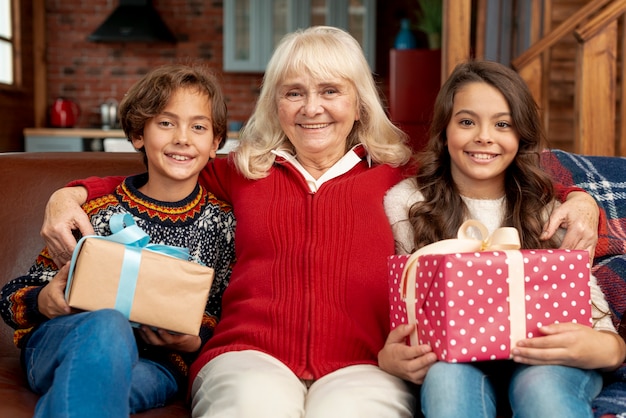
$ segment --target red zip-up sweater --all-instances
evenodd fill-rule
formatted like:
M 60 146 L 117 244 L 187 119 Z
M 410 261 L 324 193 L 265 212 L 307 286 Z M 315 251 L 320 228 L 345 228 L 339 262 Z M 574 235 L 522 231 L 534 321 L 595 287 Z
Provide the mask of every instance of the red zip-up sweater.
M 394 253 L 394 239 L 383 208 L 383 198 L 386 191 L 402 179 L 402 169 L 383 165 L 369 167 L 364 158 L 346 173 L 323 183 L 316 193 L 311 192 L 302 175 L 290 164 L 278 157 L 268 177 L 258 180 L 246 180 L 227 159 L 213 160 L 201 174 L 200 182 L 217 197 L 232 204 L 237 223 L 235 241 L 237 263 L 232 272 L 230 283 L 223 296 L 221 320 L 189 372 L 191 381 L 208 361 L 224 352 L 252 349 L 268 353 L 286 364 L 300 379 L 316 379 L 343 367 L 356 364 L 377 364 L 377 353 L 383 346 L 389 330 L 388 280 L 386 257 Z M 91 198 L 114 185 L 116 177 L 103 182 L 92 178 L 80 183 L 89 189 Z

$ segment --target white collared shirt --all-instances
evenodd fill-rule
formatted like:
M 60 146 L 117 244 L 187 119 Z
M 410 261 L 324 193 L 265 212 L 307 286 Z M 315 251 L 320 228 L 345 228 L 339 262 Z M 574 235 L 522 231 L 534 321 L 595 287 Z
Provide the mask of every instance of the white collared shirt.
M 272 150 L 271 152 L 280 157 L 284 158 L 285 162 L 289 163 L 297 169 L 302 174 L 308 185 L 311 192 L 313 193 L 317 192 L 323 183 L 346 173 L 356 166 L 362 159 L 355 150 L 360 147 L 362 147 L 362 144 L 357 144 L 350 150 L 339 160 L 322 175 L 319 179 L 315 179 L 302 165 L 297 159 L 295 155 L 286 150 Z M 368 165 L 371 166 L 371 160 L 368 154 L 367 157 Z

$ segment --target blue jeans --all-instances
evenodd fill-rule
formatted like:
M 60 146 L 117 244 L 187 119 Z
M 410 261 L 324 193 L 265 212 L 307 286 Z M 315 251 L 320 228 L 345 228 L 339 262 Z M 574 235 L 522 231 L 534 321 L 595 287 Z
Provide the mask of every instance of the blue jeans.
M 427 373 L 420 392 L 422 411 L 427 418 L 442 417 L 493 417 L 502 412 L 502 401 L 508 399 L 513 416 L 517 418 L 547 418 L 592 417 L 591 402 L 600 392 L 602 385 L 602 378 L 599 372 L 563 366 L 531 366 L 519 364 L 509 361 L 476 363 L 454 363 L 436 362 Z
M 24 358 L 28 382 L 33 391 L 42 395 L 36 406 L 35 417 L 126 417 L 133 413 L 163 405 L 178 391 L 178 385 L 171 373 L 157 363 L 138 357 L 138 351 L 132 329 L 127 319 L 116 310 L 106 309 L 93 312 L 87 312 L 58 317 L 43 323 L 31 336 L 24 350 Z

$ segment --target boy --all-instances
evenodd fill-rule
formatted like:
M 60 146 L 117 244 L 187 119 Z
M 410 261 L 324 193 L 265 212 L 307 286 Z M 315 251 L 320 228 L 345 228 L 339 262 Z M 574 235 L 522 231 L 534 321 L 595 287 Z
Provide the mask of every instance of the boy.
M 68 275 L 68 264 L 58 269 L 44 248 L 28 273 L 7 283 L 0 292 L 0 315 L 15 330 L 14 341 L 22 351 L 22 359 L 31 389 L 41 395 L 34 416 L 118 417 L 163 405 L 185 386 L 188 366 L 202 345 L 209 339 L 221 313 L 221 296 L 228 282 L 234 257 L 234 217 L 230 208 L 197 183 L 198 175 L 225 139 L 227 114 L 225 102 L 215 78 L 203 68 L 180 65 L 167 65 L 152 71 L 131 88 L 120 104 L 120 120 L 125 133 L 135 148 L 144 154 L 147 173 L 129 177 L 111 194 L 82 205 L 97 235 L 110 235 L 109 220 L 113 214 L 130 213 L 138 224 L 151 238 L 151 242 L 188 248 L 192 260 L 214 268 L 215 273 L 199 336 L 173 334 L 143 326 L 135 331 L 121 313 L 111 309 L 73 314 L 63 297 Z

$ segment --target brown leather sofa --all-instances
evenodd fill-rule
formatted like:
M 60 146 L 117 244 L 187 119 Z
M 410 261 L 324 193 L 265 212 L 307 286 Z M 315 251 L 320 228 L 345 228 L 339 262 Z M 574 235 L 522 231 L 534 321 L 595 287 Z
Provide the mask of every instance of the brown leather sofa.
M 25 273 L 45 244 L 39 235 L 45 203 L 52 192 L 65 184 L 70 180 L 95 175 L 126 175 L 145 171 L 140 154 L 130 153 L 75 152 L 71 153 L 0 153 L 0 286 L 9 280 Z M 0 320 L 0 407 L 0 417 L 23 418 L 32 417 L 38 397 L 28 389 L 19 359 L 19 351 L 12 342 L 12 329 Z M 143 418 L 158 418 L 191 417 L 190 411 L 184 400 L 177 400 L 171 405 L 134 415 Z
M 51 193 L 73 179 L 96 175 L 127 175 L 144 171 L 140 154 L 122 153 L 75 152 L 71 153 L 0 153 L 0 285 L 26 272 L 44 245 L 39 233 L 43 217 L 44 207 Z M 609 223 L 614 228 L 626 228 L 624 202 L 622 181 L 626 159 L 606 159 L 591 156 L 589 164 L 595 169 L 576 161 L 581 157 L 558 151 L 553 158 L 546 157 L 546 167 L 560 183 L 567 185 L 577 185 L 587 189 L 603 207 L 606 213 L 613 213 L 614 217 Z M 28 389 L 19 361 L 19 350 L 12 344 L 12 329 L 0 320 L 0 417 L 20 418 L 31 417 L 38 397 Z M 606 294 L 618 324 L 622 319 L 622 326 L 626 329 L 626 297 L 623 290 L 626 279 L 626 264 L 622 262 L 626 257 L 626 246 L 622 235 L 608 231 L 604 238 L 615 236 L 611 245 L 614 253 L 594 267 L 594 271 Z M 191 417 L 190 411 L 184 400 L 177 400 L 172 405 L 134 415 L 139 418 L 160 418 Z M 620 180 L 619 185 L 611 183 L 616 175 Z M 624 405 L 619 398 L 617 404 Z M 614 417 L 607 414 L 603 418 Z

